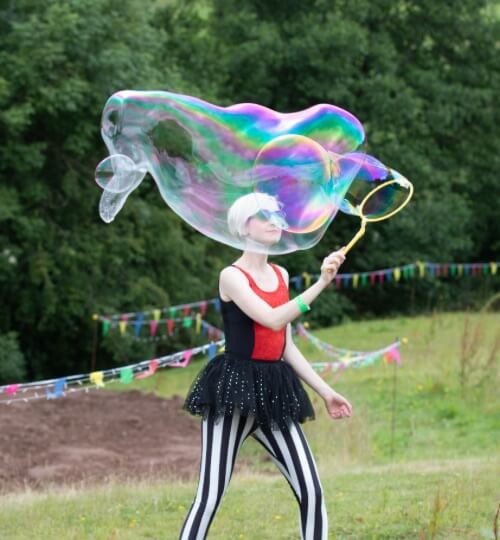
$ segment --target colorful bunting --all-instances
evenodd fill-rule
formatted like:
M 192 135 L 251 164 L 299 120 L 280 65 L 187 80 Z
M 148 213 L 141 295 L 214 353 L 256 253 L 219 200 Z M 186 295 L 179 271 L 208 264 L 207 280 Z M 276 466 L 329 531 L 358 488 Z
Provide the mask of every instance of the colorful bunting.
M 338 290 L 350 286 L 355 288 L 393 282 L 414 278 L 417 271 L 419 278 L 440 278 L 487 275 L 497 275 L 499 262 L 453 263 L 436 263 L 416 261 L 417 263 L 366 272 L 348 273 L 338 273 L 335 278 L 335 285 Z M 113 326 L 119 325 L 121 335 L 125 335 L 129 323 L 134 319 L 136 335 L 144 323 L 148 323 L 150 328 L 151 336 L 156 335 L 157 327 L 150 324 L 152 320 L 160 322 L 163 313 L 169 321 L 175 319 L 177 312 L 181 312 L 185 318 L 195 311 L 203 317 L 206 313 L 209 305 L 213 305 L 217 313 L 221 312 L 220 298 L 161 308 L 157 308 L 147 311 L 111 315 L 109 316 L 96 314 L 92 317 L 102 323 L 102 335 L 107 335 Z M 311 274 L 304 271 L 299 275 L 290 277 L 290 284 L 294 286 L 295 290 L 302 290 L 310 286 L 312 279 L 317 279 L 320 274 Z M 172 323 L 167 323 L 167 329 L 170 335 L 173 330 L 168 328 Z

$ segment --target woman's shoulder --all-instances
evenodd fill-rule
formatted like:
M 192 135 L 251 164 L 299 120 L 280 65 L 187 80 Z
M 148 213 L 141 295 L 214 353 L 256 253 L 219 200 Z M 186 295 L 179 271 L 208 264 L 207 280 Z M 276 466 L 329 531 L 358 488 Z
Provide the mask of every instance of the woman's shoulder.
M 288 283 L 289 279 L 289 275 L 287 270 L 283 267 L 275 263 L 270 263 L 272 264 L 277 268 L 278 268 L 282 275 L 286 283 Z
M 243 276 L 244 279 L 244 277 L 242 273 L 239 269 L 232 265 L 228 265 L 221 270 L 219 274 L 219 279 L 221 280 L 234 279 L 233 275 L 234 276 L 239 280 L 238 276 Z

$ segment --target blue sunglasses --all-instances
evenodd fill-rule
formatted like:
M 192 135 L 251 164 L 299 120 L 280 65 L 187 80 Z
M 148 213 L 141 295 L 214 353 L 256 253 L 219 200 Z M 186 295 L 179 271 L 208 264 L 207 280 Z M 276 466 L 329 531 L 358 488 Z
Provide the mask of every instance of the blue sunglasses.
M 275 225 L 279 228 L 283 229 L 287 229 L 289 226 L 286 220 L 286 213 L 280 210 L 273 211 L 265 209 L 261 209 L 261 210 L 249 217 L 255 217 L 260 220 L 269 221 Z

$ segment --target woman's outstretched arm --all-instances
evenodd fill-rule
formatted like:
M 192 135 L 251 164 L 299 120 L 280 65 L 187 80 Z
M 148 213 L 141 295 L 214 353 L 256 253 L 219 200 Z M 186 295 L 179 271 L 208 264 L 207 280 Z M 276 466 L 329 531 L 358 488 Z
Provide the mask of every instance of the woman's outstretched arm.
M 262 325 L 275 330 L 279 330 L 302 314 L 296 301 L 292 300 L 277 307 L 273 308 L 252 290 L 246 277 L 236 268 L 230 266 L 223 269 L 220 275 L 220 283 L 228 296 L 252 319 Z M 318 280 L 300 295 L 306 304 L 311 304 L 316 297 L 329 285 L 335 276 L 339 267 L 345 260 L 344 253 L 340 250 L 332 253 L 324 259 L 321 268 L 321 274 Z M 280 266 L 282 270 L 288 286 L 288 272 Z

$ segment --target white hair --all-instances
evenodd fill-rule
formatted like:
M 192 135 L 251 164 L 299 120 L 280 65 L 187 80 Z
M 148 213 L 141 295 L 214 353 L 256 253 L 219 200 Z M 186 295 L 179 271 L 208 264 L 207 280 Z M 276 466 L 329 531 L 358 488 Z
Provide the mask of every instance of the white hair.
M 266 193 L 255 192 L 242 196 L 235 200 L 228 211 L 227 220 L 230 233 L 237 238 L 241 238 L 245 236 L 245 227 L 247 220 L 258 212 L 263 209 L 274 211 L 279 210 L 282 205 L 275 197 Z

